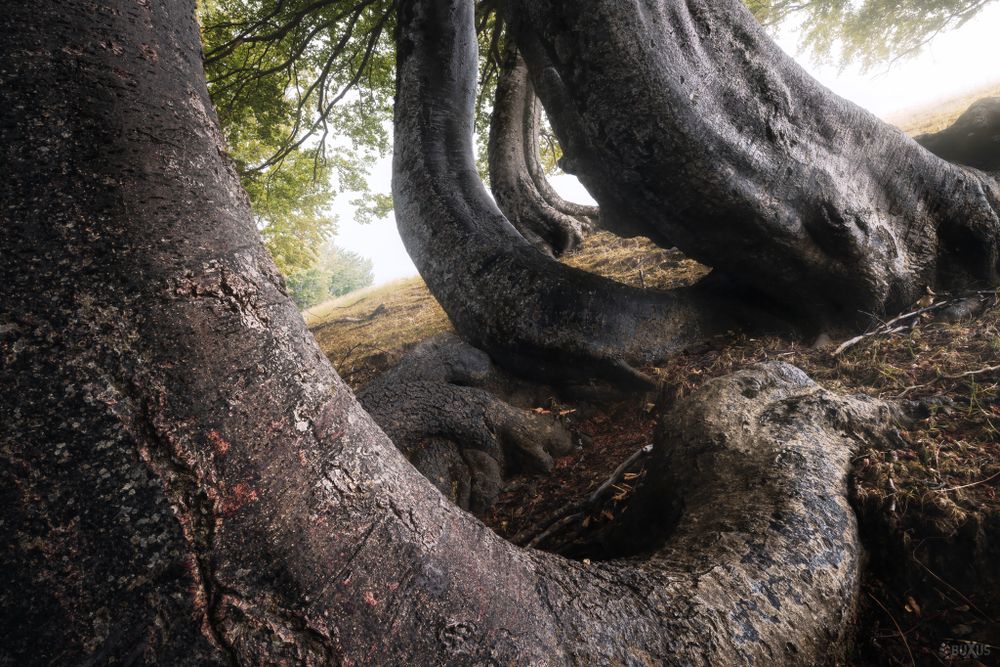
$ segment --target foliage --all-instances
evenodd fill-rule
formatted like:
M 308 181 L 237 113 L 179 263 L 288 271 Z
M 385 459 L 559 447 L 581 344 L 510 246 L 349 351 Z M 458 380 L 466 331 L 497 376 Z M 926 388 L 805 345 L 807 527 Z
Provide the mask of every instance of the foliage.
M 372 284 L 374 278 L 372 261 L 352 251 L 342 249 L 330 244 L 320 263 L 328 277 L 327 282 L 329 295 L 340 296 Z
M 940 32 L 961 26 L 993 0 L 804 0 L 745 0 L 756 17 L 764 24 L 776 28 L 797 21 L 802 45 L 818 60 L 838 63 L 842 67 L 855 62 L 865 70 L 917 52 Z
M 298 150 L 288 154 L 279 169 L 271 169 L 264 173 L 249 171 L 241 174 L 241 179 L 251 201 L 254 215 L 263 238 L 279 269 L 285 274 L 308 267 L 317 259 L 319 249 L 335 229 L 335 220 L 324 213 L 332 197 L 325 169 L 314 175 L 314 158 L 306 151 Z
M 319 257 L 309 266 L 286 273 L 286 285 L 293 300 L 300 309 L 308 308 L 334 297 L 340 296 L 373 284 L 373 261 L 354 252 L 340 248 L 328 241 L 323 246 Z
M 368 165 L 389 150 L 388 126 L 393 89 L 394 53 L 387 31 L 391 26 L 391 3 L 364 0 L 358 3 L 308 0 L 257 2 L 253 0 L 203 0 L 199 7 L 210 92 L 219 115 L 226 141 L 266 241 L 280 269 L 286 274 L 307 269 L 316 261 L 323 242 L 335 231 L 335 220 L 324 212 L 338 193 L 356 191 L 359 201 L 373 201 L 376 214 L 383 199 L 367 190 Z
M 290 272 L 285 276 L 286 284 L 289 294 L 297 306 L 301 309 L 320 303 L 329 297 L 329 284 L 323 271 L 317 267 L 311 267 Z

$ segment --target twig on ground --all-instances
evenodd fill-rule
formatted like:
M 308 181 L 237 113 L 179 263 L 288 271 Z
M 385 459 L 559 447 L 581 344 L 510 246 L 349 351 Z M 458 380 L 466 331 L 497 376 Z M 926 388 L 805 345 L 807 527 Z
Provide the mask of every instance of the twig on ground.
M 995 291 L 976 291 L 948 299 L 943 299 L 924 307 L 897 316 L 870 331 L 852 338 L 844 342 L 832 353 L 835 358 L 851 347 L 864 340 L 878 336 L 886 336 L 904 332 L 914 327 L 919 316 L 960 302 L 964 299 L 977 296 L 981 299 L 990 296 L 997 297 L 999 293 Z M 908 320 L 913 320 L 898 327 L 897 325 Z
M 949 379 L 959 379 L 970 376 L 991 372 L 1000 371 L 1000 365 L 994 365 L 957 374 L 944 375 L 941 377 Z
M 933 489 L 927 492 L 929 493 L 941 493 L 948 492 L 971 487 L 986 483 L 1000 476 L 1000 471 L 988 477 L 978 481 L 961 485 L 937 489 Z
M 557 531 L 567 525 L 571 524 L 573 521 L 581 519 L 583 515 L 582 511 L 564 517 L 552 525 L 547 529 L 532 539 L 526 546 L 529 548 L 533 548 Z
M 879 599 L 869 592 L 868 595 L 886 614 L 892 622 L 896 629 L 906 649 L 910 660 L 910 664 L 915 666 L 915 661 L 907 639 L 905 634 L 893 615 L 883 603 Z
M 618 483 L 629 469 L 652 451 L 653 444 L 646 444 L 630 456 L 616 468 L 609 478 L 584 500 L 575 502 L 562 507 L 535 524 L 524 529 L 511 538 L 511 542 L 519 545 L 533 547 L 549 537 L 558 530 L 571 523 L 571 519 L 582 517 L 586 510 L 593 508 L 614 485 Z
M 933 384 L 943 379 L 956 380 L 992 372 L 996 372 L 1000 371 L 1000 365 L 995 365 L 955 374 L 943 374 L 927 382 L 906 387 L 895 398 L 904 398 L 912 391 L 928 387 Z
M 638 450 L 622 463 L 615 470 L 609 478 L 591 494 L 587 501 L 587 505 L 594 505 L 614 485 L 618 483 L 628 469 L 635 464 L 638 460 L 651 452 L 653 445 L 647 444 Z

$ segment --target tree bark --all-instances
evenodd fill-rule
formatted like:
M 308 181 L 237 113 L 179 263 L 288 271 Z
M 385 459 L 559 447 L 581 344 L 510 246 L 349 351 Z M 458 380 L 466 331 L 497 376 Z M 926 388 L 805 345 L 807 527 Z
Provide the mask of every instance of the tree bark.
M 235 174 L 226 158 L 204 81 L 192 1 L 71 3 L 45 0 L 13 5 L 2 13 L 0 144 L 7 175 L 0 183 L 2 390 L 0 409 L 0 530 L 8 560 L 0 575 L 0 662 L 7 664 L 544 664 L 811 664 L 835 661 L 843 648 L 857 586 L 859 559 L 855 523 L 844 496 L 855 432 L 875 439 L 892 424 L 889 407 L 874 400 L 830 395 L 789 365 L 773 364 L 711 382 L 670 416 L 655 453 L 662 486 L 651 486 L 644 506 L 670 533 L 647 559 L 581 563 L 514 547 L 453 506 L 411 467 L 360 406 L 315 345 L 263 246 Z M 464 83 L 473 36 L 470 2 L 405 2 L 400 17 L 401 71 L 409 84 L 456 76 Z M 443 52 L 460 54 L 459 67 L 424 68 Z M 424 140 L 429 155 L 443 146 Z
M 534 249 L 508 222 L 484 189 L 472 159 L 472 129 L 476 51 L 459 19 L 451 17 L 437 27 L 424 20 L 398 38 L 393 194 L 398 228 L 408 252 L 431 291 L 464 339 L 487 352 L 501 367 L 548 381 L 590 382 L 595 375 L 626 382 L 649 384 L 632 366 L 662 359 L 737 327 L 760 313 L 759 304 L 742 298 L 715 296 L 703 285 L 664 292 L 631 288 L 550 260 Z M 432 37 L 442 44 L 436 49 L 416 49 Z
M 541 116 L 543 109 L 540 101 L 535 93 L 528 75 L 525 79 L 531 93 L 530 100 L 530 114 L 531 124 L 530 131 L 525 135 L 528 146 L 526 153 L 529 173 L 538 190 L 549 205 L 564 214 L 576 218 L 589 227 L 597 226 L 599 221 L 599 207 L 572 202 L 564 199 L 553 188 L 546 174 L 540 158 Z M 524 61 L 518 56 L 520 62 Z
M 510 0 L 503 4 L 508 25 L 523 54 L 572 170 L 599 200 L 604 223 L 642 225 L 652 239 L 667 238 L 694 259 L 730 274 L 819 321 L 849 322 L 897 310 L 917 300 L 927 286 L 947 288 L 972 282 L 996 283 L 1000 256 L 1000 189 L 994 176 L 945 162 L 867 112 L 825 90 L 774 45 L 739 0 L 586 0 L 581 3 Z
M 526 65 L 512 45 L 506 51 L 498 81 L 490 127 L 488 150 L 491 189 L 498 207 L 513 226 L 534 246 L 545 253 L 558 256 L 577 247 L 592 223 L 589 217 L 596 216 L 593 208 L 567 202 L 557 195 L 548 183 L 538 158 L 538 139 L 540 120 L 540 106 L 531 85 Z
M 418 344 L 395 367 L 383 373 L 357 394 L 361 404 L 416 468 L 433 482 L 452 502 L 481 516 L 494 502 L 506 479 L 514 473 L 550 473 L 554 456 L 564 456 L 572 451 L 572 436 L 558 421 L 513 406 L 497 396 L 518 394 L 517 382 L 497 371 L 485 353 L 470 346 L 453 334 L 442 334 Z

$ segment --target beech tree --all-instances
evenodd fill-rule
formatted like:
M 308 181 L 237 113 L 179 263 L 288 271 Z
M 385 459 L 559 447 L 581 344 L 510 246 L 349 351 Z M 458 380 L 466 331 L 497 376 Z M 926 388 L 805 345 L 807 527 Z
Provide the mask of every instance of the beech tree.
M 647 540 L 610 561 L 580 562 L 517 548 L 450 503 L 406 461 L 334 372 L 305 328 L 263 244 L 236 173 L 227 159 L 203 75 L 193 1 L 104 0 L 86 3 L 18 2 L 2 13 L 0 139 L 6 176 L 0 184 L 2 387 L 2 532 L 7 563 L 0 575 L 0 661 L 13 664 L 747 664 L 836 662 L 846 649 L 861 562 L 855 520 L 845 497 L 850 455 L 862 438 L 873 443 L 910 415 L 896 405 L 826 392 L 790 365 L 768 364 L 715 380 L 664 417 L 649 477 L 623 524 L 641 525 Z M 924 285 L 996 278 L 996 183 L 988 173 L 951 165 L 819 88 L 776 51 L 737 3 L 595 1 L 512 3 L 507 10 L 538 91 L 572 160 L 614 219 L 639 214 L 651 237 L 670 237 L 767 296 L 780 314 L 792 306 L 811 317 L 898 306 Z M 737 319 L 755 321 L 763 298 L 739 308 L 726 281 L 675 293 L 639 293 L 563 267 L 537 251 L 507 223 L 482 189 L 471 153 L 476 43 L 472 3 L 461 0 L 406 0 L 399 6 L 394 195 L 405 241 L 458 328 L 506 366 L 567 377 L 595 372 L 641 382 L 628 362 L 665 353 Z

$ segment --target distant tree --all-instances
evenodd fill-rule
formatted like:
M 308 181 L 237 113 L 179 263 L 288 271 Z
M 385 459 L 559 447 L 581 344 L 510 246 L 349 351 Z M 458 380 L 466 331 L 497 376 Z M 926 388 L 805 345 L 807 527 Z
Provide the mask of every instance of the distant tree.
M 286 275 L 286 285 L 291 298 L 301 310 L 318 304 L 330 297 L 329 275 L 316 266 L 298 270 Z
M 286 284 L 289 294 L 300 309 L 308 308 L 332 297 L 340 296 L 372 284 L 374 278 L 372 261 L 355 252 L 343 249 L 330 242 L 326 242 L 312 264 L 304 268 L 294 270 L 286 273 Z
M 328 276 L 328 293 L 333 296 L 340 296 L 364 287 L 371 285 L 374 279 L 372 260 L 352 251 L 343 249 L 331 244 L 325 250 L 320 262 Z

